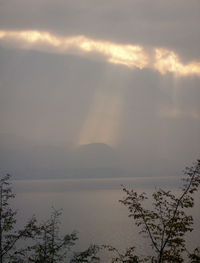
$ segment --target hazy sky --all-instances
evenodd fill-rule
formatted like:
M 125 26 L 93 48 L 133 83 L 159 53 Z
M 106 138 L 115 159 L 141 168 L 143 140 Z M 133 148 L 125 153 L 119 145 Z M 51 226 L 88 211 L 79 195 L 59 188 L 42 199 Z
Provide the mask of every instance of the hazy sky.
M 10 151 L 14 152 L 13 159 L 17 156 L 20 168 L 23 164 L 22 157 L 37 146 L 41 155 L 41 163 L 46 153 L 54 152 L 55 159 L 62 154 L 64 164 L 80 166 L 73 160 L 71 150 L 82 145 L 92 143 L 104 143 L 113 148 L 119 161 L 118 166 L 136 174 L 159 174 L 163 171 L 175 173 L 199 157 L 200 149 L 200 9 L 200 0 L 176 0 L 172 1 L 152 0 L 112 0 L 108 1 L 102 0 L 28 0 L 0 0 L 0 137 L 2 149 L 0 153 L 0 163 L 5 170 L 9 165 Z M 60 155 L 49 149 L 43 147 L 57 147 L 56 151 L 60 151 Z M 38 168 L 32 164 L 29 170 Z

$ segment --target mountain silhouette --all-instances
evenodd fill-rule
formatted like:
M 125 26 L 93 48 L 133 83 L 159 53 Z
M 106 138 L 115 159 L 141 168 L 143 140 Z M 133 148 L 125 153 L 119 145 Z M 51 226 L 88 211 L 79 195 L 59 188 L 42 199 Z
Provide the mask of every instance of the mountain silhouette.
M 102 177 L 108 177 L 121 176 L 122 172 L 119 168 L 119 159 L 118 152 L 108 145 L 101 143 L 94 143 L 80 146 L 74 150 L 64 146 L 41 145 L 37 145 L 14 135 L 0 134 L 0 165 L 2 172 L 8 173 L 12 174 L 14 179 L 18 179 L 22 178 L 27 179 L 52 178 L 80 178 L 89 177 L 93 178 Z
M 83 145 L 77 148 L 75 152 L 74 153 L 75 163 L 81 168 L 90 168 L 115 167 L 117 164 L 117 154 L 113 148 L 105 144 L 101 143 L 90 143 L 92 144 Z

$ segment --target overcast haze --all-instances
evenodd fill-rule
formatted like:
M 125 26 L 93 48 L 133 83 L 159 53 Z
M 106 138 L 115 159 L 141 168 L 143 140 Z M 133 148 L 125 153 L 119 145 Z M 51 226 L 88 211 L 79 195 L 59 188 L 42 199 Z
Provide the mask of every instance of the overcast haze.
M 115 0 L 108 1 L 80 0 L 16 1 L 0 0 L 0 166 L 2 171 L 12 173 L 15 177 L 34 178 L 89 176 L 118 176 L 175 175 L 198 158 L 200 149 L 200 1 L 177 0 L 173 1 Z

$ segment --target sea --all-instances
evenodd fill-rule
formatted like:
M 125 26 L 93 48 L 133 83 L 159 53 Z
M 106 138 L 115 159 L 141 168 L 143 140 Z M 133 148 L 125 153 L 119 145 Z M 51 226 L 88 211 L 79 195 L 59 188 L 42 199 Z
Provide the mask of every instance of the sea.
M 176 176 L 172 177 L 143 177 L 121 178 L 88 178 L 77 179 L 31 180 L 12 180 L 13 191 L 16 195 L 12 203 L 13 208 L 17 210 L 17 225 L 20 229 L 34 214 L 39 222 L 43 222 L 49 218 L 53 209 L 61 209 L 62 213 L 60 217 L 60 236 L 74 232 L 75 230 L 78 234 L 78 239 L 74 249 L 77 251 L 85 250 L 90 244 L 105 245 L 110 245 L 122 251 L 131 246 L 135 246 L 138 254 L 142 255 L 152 253 L 149 239 L 138 232 L 141 230 L 136 227 L 132 218 L 128 217 L 128 209 L 118 201 L 126 197 L 122 187 L 135 190 L 139 193 L 145 192 L 149 197 L 149 201 L 144 205 L 151 207 L 151 196 L 154 191 L 159 189 L 170 190 L 176 194 L 180 194 L 180 187 L 182 184 L 181 177 Z M 189 249 L 193 244 L 200 245 L 200 195 L 198 191 L 195 195 L 195 204 L 194 208 L 188 211 L 194 217 L 194 231 L 186 236 Z

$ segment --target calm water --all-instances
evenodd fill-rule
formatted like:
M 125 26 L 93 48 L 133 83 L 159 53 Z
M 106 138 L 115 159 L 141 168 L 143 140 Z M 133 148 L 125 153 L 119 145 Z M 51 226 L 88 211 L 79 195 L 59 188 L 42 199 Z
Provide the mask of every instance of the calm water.
M 179 177 L 166 177 L 164 178 L 128 178 L 106 179 L 79 179 L 73 180 L 69 179 L 63 180 L 54 180 L 14 181 L 13 186 L 16 196 L 13 206 L 19 210 L 18 214 L 19 224 L 23 225 L 34 213 L 40 221 L 47 219 L 50 214 L 52 206 L 58 209 L 63 208 L 63 213 L 61 219 L 61 234 L 69 233 L 75 230 L 79 232 L 79 240 L 77 244 L 77 249 L 86 248 L 90 243 L 101 244 L 110 244 L 118 248 L 123 248 L 134 245 L 138 247 L 138 253 L 144 251 L 144 249 L 149 250 L 148 246 L 149 242 L 138 235 L 138 231 L 133 222 L 128 216 L 128 209 L 117 201 L 124 196 L 121 185 L 132 188 L 140 192 L 146 192 L 150 195 L 155 188 L 163 187 L 162 188 L 172 189 L 177 192 L 178 186 L 181 182 Z M 192 211 L 195 221 L 195 231 L 187 237 L 190 243 L 200 243 L 199 236 L 200 224 L 199 220 L 200 216 L 199 203 L 200 205 L 200 198 L 199 193 L 195 196 L 196 202 L 195 208 Z

